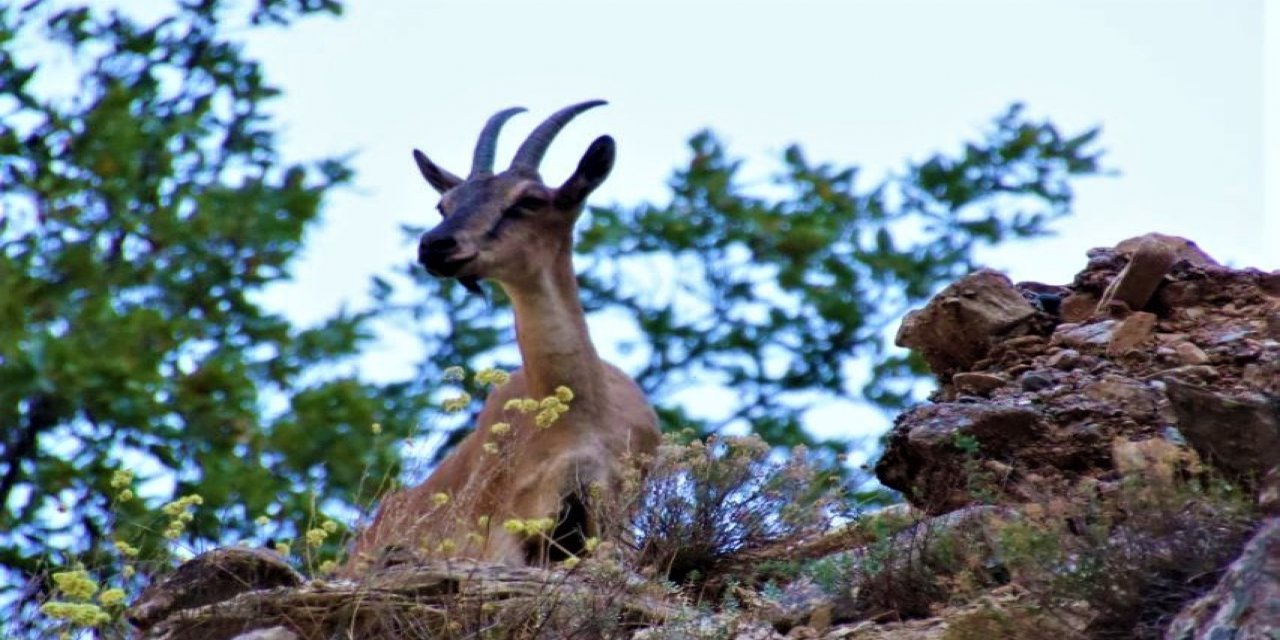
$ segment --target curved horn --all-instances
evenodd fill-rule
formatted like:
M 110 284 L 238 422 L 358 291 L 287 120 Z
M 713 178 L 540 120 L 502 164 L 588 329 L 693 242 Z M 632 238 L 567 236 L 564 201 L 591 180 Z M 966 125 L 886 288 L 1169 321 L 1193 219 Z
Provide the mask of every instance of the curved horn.
M 507 120 L 517 114 L 527 110 L 522 107 L 513 107 L 501 111 L 490 117 L 481 132 L 476 144 L 469 179 L 492 175 L 498 134 Z
M 592 100 L 567 107 L 555 112 L 534 130 L 519 148 L 512 163 L 512 168 L 523 168 L 536 172 L 542 159 L 553 140 L 562 128 L 581 112 L 607 103 L 603 100 Z

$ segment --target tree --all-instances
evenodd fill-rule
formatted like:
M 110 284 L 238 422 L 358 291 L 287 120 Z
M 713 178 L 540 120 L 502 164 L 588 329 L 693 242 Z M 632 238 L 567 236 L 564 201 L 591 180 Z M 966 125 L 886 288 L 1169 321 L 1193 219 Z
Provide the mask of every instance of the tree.
M 237 14 L 213 1 L 176 3 L 170 14 L 152 23 L 86 6 L 52 7 L 40 2 L 0 7 L 0 326 L 0 585 L 0 604 L 39 594 L 41 573 L 78 557 L 91 567 L 115 566 L 113 540 L 123 538 L 149 558 L 166 544 L 152 508 L 179 496 L 199 494 L 205 505 L 178 536 L 178 543 L 232 542 L 255 531 L 254 519 L 265 513 L 282 536 L 302 530 L 320 506 L 366 500 L 397 460 L 393 447 L 378 445 L 370 423 L 381 422 L 389 440 L 409 434 L 423 405 L 405 385 L 373 386 L 351 374 L 350 360 L 369 337 L 369 312 L 339 313 L 314 327 L 297 328 L 261 307 L 263 288 L 283 279 L 327 193 L 349 180 L 350 170 L 338 159 L 291 167 L 281 163 L 263 105 L 278 93 L 264 81 L 263 72 L 218 27 L 227 22 L 284 23 L 314 13 L 338 13 L 338 3 L 328 0 L 261 0 L 251 9 Z M 50 95 L 40 60 L 61 50 L 77 61 L 77 90 L 70 96 Z M 136 470 L 139 497 L 130 500 L 111 480 L 118 469 Z
M 585 305 L 589 312 L 623 320 L 634 328 L 619 346 L 645 356 L 636 377 L 659 409 L 665 429 L 693 428 L 704 434 L 731 427 L 747 429 L 782 447 L 802 444 L 832 453 L 846 452 L 849 442 L 840 438 L 818 439 L 805 429 L 804 413 L 813 405 L 838 399 L 863 401 L 884 409 L 899 409 L 911 400 L 925 370 L 920 360 L 887 348 L 887 333 L 902 314 L 951 280 L 975 268 L 976 247 L 1047 234 L 1053 220 L 1069 213 L 1074 179 L 1099 173 L 1101 152 L 1094 146 L 1098 128 L 1064 136 L 1052 123 L 1029 120 L 1018 103 L 996 118 L 980 140 L 966 144 L 959 153 L 934 155 L 866 188 L 858 186 L 859 168 L 810 163 L 798 146 L 786 150 L 772 188 L 763 196 L 743 186 L 737 177 L 743 161 L 733 158 L 710 131 L 690 139 L 691 159 L 672 179 L 669 202 L 590 208 L 577 249 Z M 437 380 L 440 367 L 474 361 L 515 363 L 517 356 L 500 347 L 512 343 L 510 314 L 492 309 L 506 305 L 498 288 L 492 305 L 409 267 L 413 282 L 429 291 L 398 297 L 383 289 L 384 311 L 409 312 L 417 324 L 439 303 L 398 305 L 389 300 L 448 300 L 449 320 L 420 335 L 434 357 L 423 363 L 421 380 Z M 678 394 L 689 387 L 724 390 L 722 416 L 696 419 Z M 406 229 L 415 238 L 422 228 Z

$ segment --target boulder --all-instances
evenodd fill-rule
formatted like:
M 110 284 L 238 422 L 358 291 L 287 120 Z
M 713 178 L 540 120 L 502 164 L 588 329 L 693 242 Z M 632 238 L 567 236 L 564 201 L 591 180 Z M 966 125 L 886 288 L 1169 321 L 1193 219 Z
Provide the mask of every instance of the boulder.
M 1262 525 L 1212 590 L 1183 609 L 1169 626 L 1165 636 L 1166 640 L 1273 638 L 1280 628 L 1280 518 L 1272 518 Z

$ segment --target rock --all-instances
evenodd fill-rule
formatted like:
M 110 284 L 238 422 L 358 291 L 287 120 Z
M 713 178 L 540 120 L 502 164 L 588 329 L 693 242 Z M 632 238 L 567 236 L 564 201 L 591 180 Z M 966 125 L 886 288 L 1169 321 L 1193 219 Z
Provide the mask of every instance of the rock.
M 1196 345 L 1190 342 L 1181 342 L 1174 347 L 1174 352 L 1179 361 L 1188 365 L 1200 365 L 1208 362 L 1209 358 L 1207 354 Z
M 982 458 L 1012 459 L 1021 445 L 1044 437 L 1041 432 L 1046 428 L 1039 412 L 1031 408 L 993 404 L 940 403 L 920 406 L 901 415 L 892 431 L 883 455 L 875 466 L 875 473 L 883 484 L 901 492 L 913 506 L 931 515 L 946 513 L 970 504 L 973 500 L 964 481 L 965 464 L 975 453 L 969 446 L 978 448 Z
M 1172 486 L 1175 481 L 1175 473 L 1195 465 L 1195 454 L 1184 447 L 1163 438 L 1152 438 L 1133 441 L 1117 438 L 1112 447 L 1112 455 L 1115 469 L 1125 477 L 1142 478 L 1149 482 L 1158 482 L 1163 486 Z
M 952 383 L 958 391 L 975 395 L 988 395 L 993 391 L 1007 384 L 1008 380 L 998 375 L 975 372 L 965 372 L 952 375 Z
M 1193 265 L 1201 267 L 1210 266 L 1217 266 L 1219 263 L 1205 252 L 1199 248 L 1195 242 L 1181 237 L 1153 232 L 1139 236 L 1133 237 L 1122 241 L 1115 246 L 1115 250 L 1122 254 L 1133 254 L 1141 250 L 1143 245 L 1150 242 L 1158 243 L 1171 250 L 1177 260 L 1184 260 Z
M 1162 380 L 1173 379 L 1179 379 L 1197 382 L 1212 382 L 1220 379 L 1221 375 L 1218 370 L 1211 366 L 1205 365 L 1185 365 L 1156 372 L 1150 378 Z
M 989 270 L 981 270 L 963 278 L 944 289 L 923 308 L 908 313 L 896 335 L 895 344 L 918 351 L 924 358 L 933 372 L 941 377 L 960 371 L 969 370 L 974 363 L 983 358 L 996 341 L 1026 333 L 1029 329 L 1028 321 L 1036 315 L 1036 309 L 1022 297 L 1005 275 Z
M 253 631 L 235 636 L 232 640 L 298 640 L 299 636 L 286 628 L 281 626 L 276 626 L 270 628 L 253 630 Z
M 1111 335 L 1107 349 L 1107 355 L 1113 357 L 1122 355 L 1148 339 L 1155 327 L 1157 318 L 1154 314 L 1146 312 L 1135 312 L 1124 319 Z
M 127 619 L 137 628 L 144 631 L 176 612 L 225 601 L 245 592 L 278 587 L 295 587 L 302 584 L 303 578 L 276 553 L 264 549 L 229 547 L 206 552 L 182 564 L 171 574 L 146 588 L 126 613 Z
M 1077 292 L 1065 297 L 1060 305 L 1060 317 L 1064 322 L 1073 323 L 1080 323 L 1092 317 L 1098 307 L 1099 297 L 1090 294 Z
M 1258 280 L 1258 285 L 1261 290 L 1268 295 L 1275 296 L 1280 296 L 1280 270 L 1275 270 L 1271 272 L 1259 275 Z
M 1108 373 L 1103 375 L 1100 379 L 1088 384 L 1081 389 L 1081 395 L 1096 402 L 1132 416 L 1145 416 L 1155 412 L 1159 401 L 1159 393 L 1144 383 L 1122 376 Z
M 1107 312 L 1113 300 L 1123 302 L 1130 309 L 1136 311 L 1142 310 L 1148 303 L 1163 279 L 1177 259 L 1177 252 L 1168 245 L 1154 239 L 1147 239 L 1139 244 L 1125 268 L 1119 273 L 1102 296 L 1097 307 L 1099 312 Z
M 1017 290 L 1022 293 L 1023 297 L 1034 306 L 1041 311 L 1052 316 L 1060 315 L 1062 301 L 1073 292 L 1067 287 L 1030 281 L 1024 281 L 1014 285 Z
M 1116 320 L 1107 319 L 1102 321 L 1079 325 L 1067 323 L 1062 324 L 1057 327 L 1051 339 L 1052 343 L 1068 347 L 1081 348 L 1106 345 L 1110 342 L 1112 334 L 1119 324 Z
M 1052 378 L 1040 372 L 1029 371 L 1021 376 L 1020 381 L 1020 386 L 1024 391 L 1033 392 L 1040 391 L 1052 387 L 1054 383 Z
M 1274 467 L 1265 475 L 1260 483 L 1257 502 L 1260 512 L 1269 516 L 1280 516 L 1280 465 Z
M 1216 392 L 1176 377 L 1165 378 L 1167 395 L 1178 420 L 1178 428 L 1194 449 L 1207 461 L 1245 482 L 1256 482 L 1280 460 L 1280 400 L 1253 394 L 1230 396 Z
M 1272 518 L 1264 523 L 1211 591 L 1183 609 L 1169 626 L 1165 636 L 1166 640 L 1191 640 L 1203 638 L 1272 638 L 1280 627 L 1280 518 Z
M 1080 361 L 1080 353 L 1073 349 L 1062 349 L 1045 359 L 1045 365 L 1061 370 L 1068 371 L 1074 368 Z
M 1280 340 L 1280 311 L 1276 311 L 1268 315 L 1265 320 L 1265 329 L 1266 333 L 1271 339 Z

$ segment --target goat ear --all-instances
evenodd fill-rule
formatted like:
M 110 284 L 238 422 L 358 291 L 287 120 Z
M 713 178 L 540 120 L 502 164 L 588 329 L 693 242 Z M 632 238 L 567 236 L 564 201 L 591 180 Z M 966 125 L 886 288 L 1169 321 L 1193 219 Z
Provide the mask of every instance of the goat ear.
M 575 171 L 565 183 L 556 191 L 555 202 L 561 209 L 578 208 L 586 199 L 608 176 L 614 164 L 616 146 L 614 140 L 606 135 L 596 139 L 588 148 Z
M 438 193 L 443 194 L 464 181 L 459 177 L 433 163 L 421 150 L 413 149 L 413 156 L 419 170 L 425 179 Z

